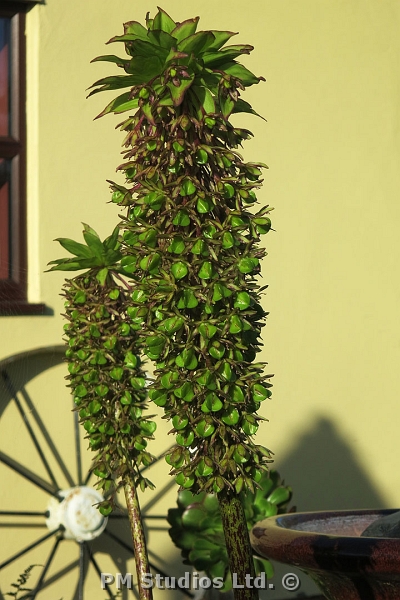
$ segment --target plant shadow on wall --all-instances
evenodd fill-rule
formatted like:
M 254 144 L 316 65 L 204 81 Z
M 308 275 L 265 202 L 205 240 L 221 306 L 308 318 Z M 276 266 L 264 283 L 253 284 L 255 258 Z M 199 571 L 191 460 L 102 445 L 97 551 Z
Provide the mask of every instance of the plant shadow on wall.
M 249 45 L 225 45 L 235 33 L 228 31 L 197 31 L 198 17 L 177 23 L 160 8 L 154 18 L 146 17 L 146 26 L 134 21 L 124 24 L 124 33 L 109 40 L 125 50 L 127 56 L 104 55 L 94 60 L 114 63 L 124 74 L 97 80 L 90 94 L 117 89 L 118 94 L 98 116 L 126 113 L 120 127 L 124 134 L 124 162 L 118 169 L 125 177 L 124 185 L 111 181 L 112 201 L 119 207 L 116 227 L 103 242 L 92 227 L 84 223 L 84 244 L 63 237 L 57 240 L 73 257 L 51 261 L 51 270 L 85 271 L 65 282 L 64 289 L 69 382 L 79 416 L 95 455 L 94 470 L 103 498 L 98 509 L 104 517 L 112 514 L 118 489 L 124 489 L 133 538 L 140 598 L 151 598 L 153 592 L 145 586 L 143 576 L 149 569 L 137 490 L 155 487 L 143 472 L 154 460 L 146 447 L 157 426 L 147 411 L 147 402 L 163 408 L 175 436 L 175 446 L 165 456 L 177 485 L 196 494 L 204 492 L 217 494 L 231 572 L 236 574 L 242 588 L 235 590 L 235 599 L 254 600 L 259 596 L 255 587 L 243 583 L 256 577 L 242 495 L 257 488 L 272 461 L 269 449 L 255 443 L 254 436 L 264 418 L 257 414 L 262 402 L 271 396 L 269 377 L 262 362 L 255 360 L 262 346 L 261 333 L 267 314 L 260 303 L 266 286 L 259 285 L 260 261 L 267 252 L 259 245 L 261 236 L 271 231 L 270 206 L 258 207 L 257 193 L 262 184 L 262 163 L 244 162 L 238 150 L 252 132 L 233 125 L 230 118 L 233 113 L 258 114 L 241 96 L 246 88 L 262 81 L 236 60 L 254 49 Z M 156 364 L 147 395 L 143 355 Z
M 296 491 L 296 505 L 298 510 L 303 511 L 341 509 L 367 508 L 376 507 L 385 508 L 385 501 L 369 478 L 363 467 L 355 456 L 349 443 L 334 422 L 325 417 L 321 416 L 310 428 L 299 437 L 295 444 L 285 457 L 276 461 L 276 467 L 291 484 Z

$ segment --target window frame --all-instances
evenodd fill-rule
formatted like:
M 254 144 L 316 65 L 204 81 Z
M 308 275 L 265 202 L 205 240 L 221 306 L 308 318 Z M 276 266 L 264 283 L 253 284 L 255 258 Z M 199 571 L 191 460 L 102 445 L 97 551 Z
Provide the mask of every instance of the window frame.
M 44 314 L 44 304 L 29 303 L 27 293 L 27 218 L 26 191 L 27 187 L 26 174 L 27 165 L 26 150 L 26 51 L 25 28 L 25 14 L 29 8 L 38 3 L 31 0 L 0 0 L 0 18 L 10 18 L 11 22 L 10 43 L 11 52 L 10 73 L 11 84 L 10 95 L 13 108 L 9 134 L 0 138 L 0 158 L 12 159 L 11 170 L 11 177 L 12 183 L 10 201 L 12 209 L 11 223 L 7 225 L 10 237 L 11 260 L 9 278 L 0 280 L 0 316 L 33 315 Z

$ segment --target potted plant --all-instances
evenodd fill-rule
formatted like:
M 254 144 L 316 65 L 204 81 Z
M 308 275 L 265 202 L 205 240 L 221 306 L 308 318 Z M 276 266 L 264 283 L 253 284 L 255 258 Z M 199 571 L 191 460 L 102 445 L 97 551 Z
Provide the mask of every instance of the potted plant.
M 99 115 L 128 113 L 120 127 L 124 134 L 124 162 L 117 168 L 125 177 L 125 183 L 111 182 L 112 200 L 122 213 L 111 235 L 102 242 L 90 225 L 84 225 L 84 245 L 61 237 L 58 242 L 75 257 L 53 261 L 51 270 L 85 270 L 64 285 L 67 352 L 70 386 L 91 447 L 96 453 L 94 469 L 105 498 L 99 508 L 105 516 L 113 509 L 117 488 L 124 487 L 131 521 L 141 598 L 151 598 L 151 590 L 140 585 L 144 573 L 149 572 L 136 489 L 153 485 L 140 473 L 152 460 L 146 441 L 152 438 L 156 426 L 146 412 L 146 375 L 141 361 L 143 354 L 155 363 L 154 378 L 148 389 L 149 402 L 163 408 L 177 442 L 166 458 L 178 486 L 194 493 L 214 493 L 218 499 L 231 571 L 242 586 L 235 590 L 235 599 L 257 599 L 257 589 L 244 583 L 254 581 L 255 573 L 245 514 L 240 495 L 245 489 L 253 493 L 271 461 L 270 451 L 252 441 L 262 419 L 257 413 L 262 401 L 270 396 L 270 375 L 264 373 L 265 364 L 256 361 L 266 314 L 261 306 L 260 261 L 266 253 L 259 245 L 260 237 L 271 229 L 270 206 L 255 211 L 264 163 L 245 163 L 237 149 L 252 133 L 231 124 L 230 115 L 242 112 L 257 114 L 240 96 L 245 88 L 261 81 L 235 59 L 253 50 L 249 45 L 226 45 L 234 34 L 228 31 L 197 31 L 198 17 L 176 22 L 160 8 L 154 18 L 146 17 L 146 26 L 134 21 L 124 24 L 124 33 L 109 40 L 123 46 L 128 56 L 104 55 L 94 60 L 112 62 L 124 72 L 96 81 L 91 93 L 125 89 Z

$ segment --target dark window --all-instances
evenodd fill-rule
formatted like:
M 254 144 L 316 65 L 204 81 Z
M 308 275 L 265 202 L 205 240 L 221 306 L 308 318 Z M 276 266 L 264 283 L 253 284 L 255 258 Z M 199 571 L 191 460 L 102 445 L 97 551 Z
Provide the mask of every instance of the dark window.
M 0 315 L 35 314 L 43 313 L 43 304 L 29 304 L 27 300 L 26 189 L 26 167 L 25 74 L 25 11 L 36 2 L 25 1 L 0 0 Z

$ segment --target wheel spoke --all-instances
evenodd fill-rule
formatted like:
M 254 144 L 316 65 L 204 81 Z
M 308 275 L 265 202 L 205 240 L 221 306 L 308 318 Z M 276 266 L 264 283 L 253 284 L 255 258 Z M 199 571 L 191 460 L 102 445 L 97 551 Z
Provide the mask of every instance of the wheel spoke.
M 106 528 L 103 533 L 107 534 L 109 537 L 115 541 L 131 554 L 133 555 L 133 550 L 131 546 L 130 546 L 120 538 Z M 150 560 L 149 565 L 156 573 L 158 573 L 163 577 L 168 577 L 168 574 L 161 569 L 155 565 Z M 188 591 L 189 590 L 181 589 L 182 593 L 190 598 L 194 598 L 194 594 Z
M 43 568 L 40 578 L 35 587 L 35 588 L 30 596 L 31 600 L 35 600 L 37 595 L 40 590 L 41 592 L 43 582 L 49 568 L 56 552 L 59 544 L 63 538 L 62 537 L 58 537 L 55 542 L 51 551 Z
M 123 540 L 113 533 L 107 529 L 105 529 L 103 533 L 107 534 L 110 537 L 124 548 L 129 553 L 134 557 L 133 548 Z M 161 570 L 152 563 L 150 561 L 149 565 L 150 567 L 160 574 L 166 578 L 167 574 Z
M 28 415 L 24 410 L 18 396 L 17 392 L 12 384 L 8 374 L 4 369 L 1 373 L 4 382 L 6 386 L 8 392 L 15 402 L 18 410 L 31 438 L 34 445 L 39 455 L 47 473 L 56 488 L 60 488 L 59 487 L 56 480 L 48 462 L 32 428 L 29 420 Z
M 86 558 L 88 551 L 87 542 L 79 542 L 79 580 L 73 596 L 73 600 L 84 600 L 84 585 L 86 578 L 88 570 L 88 562 Z
M 93 473 L 92 469 L 89 469 L 89 470 L 86 476 L 84 483 L 85 486 L 88 485 L 90 479 Z
M 46 517 L 48 516 L 48 512 L 30 511 L 0 511 L 0 516 L 22 516 L 20 517 L 29 516 L 39 516 L 47 518 Z
M 76 485 L 59 452 L 52 439 L 39 414 L 31 399 L 24 389 L 20 391 L 22 395 L 32 416 L 35 420 L 51 452 L 61 471 L 65 477 L 68 483 L 72 487 Z
M 101 571 L 97 563 L 92 554 L 89 554 L 89 558 L 95 569 L 101 581 Z M 105 588 L 104 588 L 107 592 L 110 599 L 114 600 L 114 595 L 111 589 L 108 585 L 109 584 L 105 583 Z
M 145 515 L 148 510 L 153 506 L 160 500 L 162 500 L 167 491 L 174 487 L 176 487 L 176 483 L 174 479 L 171 478 L 171 480 L 153 496 L 149 502 L 143 506 L 142 507 L 141 511 L 142 515 Z
M 162 459 L 174 446 L 172 446 L 169 448 L 154 459 L 154 461 L 144 467 L 140 469 L 140 473 L 142 473 L 144 472 Z
M 57 489 L 51 484 L 44 480 L 40 477 L 4 453 L 0 451 L 0 462 L 2 462 L 8 466 L 13 470 L 43 490 L 61 500 Z
M 46 540 L 61 531 L 61 528 L 57 528 L 57 529 L 50 532 L 45 535 L 26 547 L 22 550 L 2 563 L 0 565 L 0 570 L 11 563 L 15 560 L 19 558 L 32 549 L 38 546 Z
M 76 411 L 73 413 L 74 419 L 74 426 L 75 448 L 76 455 L 77 477 L 79 486 L 83 484 L 82 477 L 82 462 L 81 451 L 80 436 L 79 423 L 78 414 Z
M 151 519 L 158 520 L 164 520 L 166 519 L 166 515 L 142 515 L 142 519 L 145 520 L 153 520 Z M 128 514 L 110 514 L 107 519 L 129 519 L 129 518 Z

